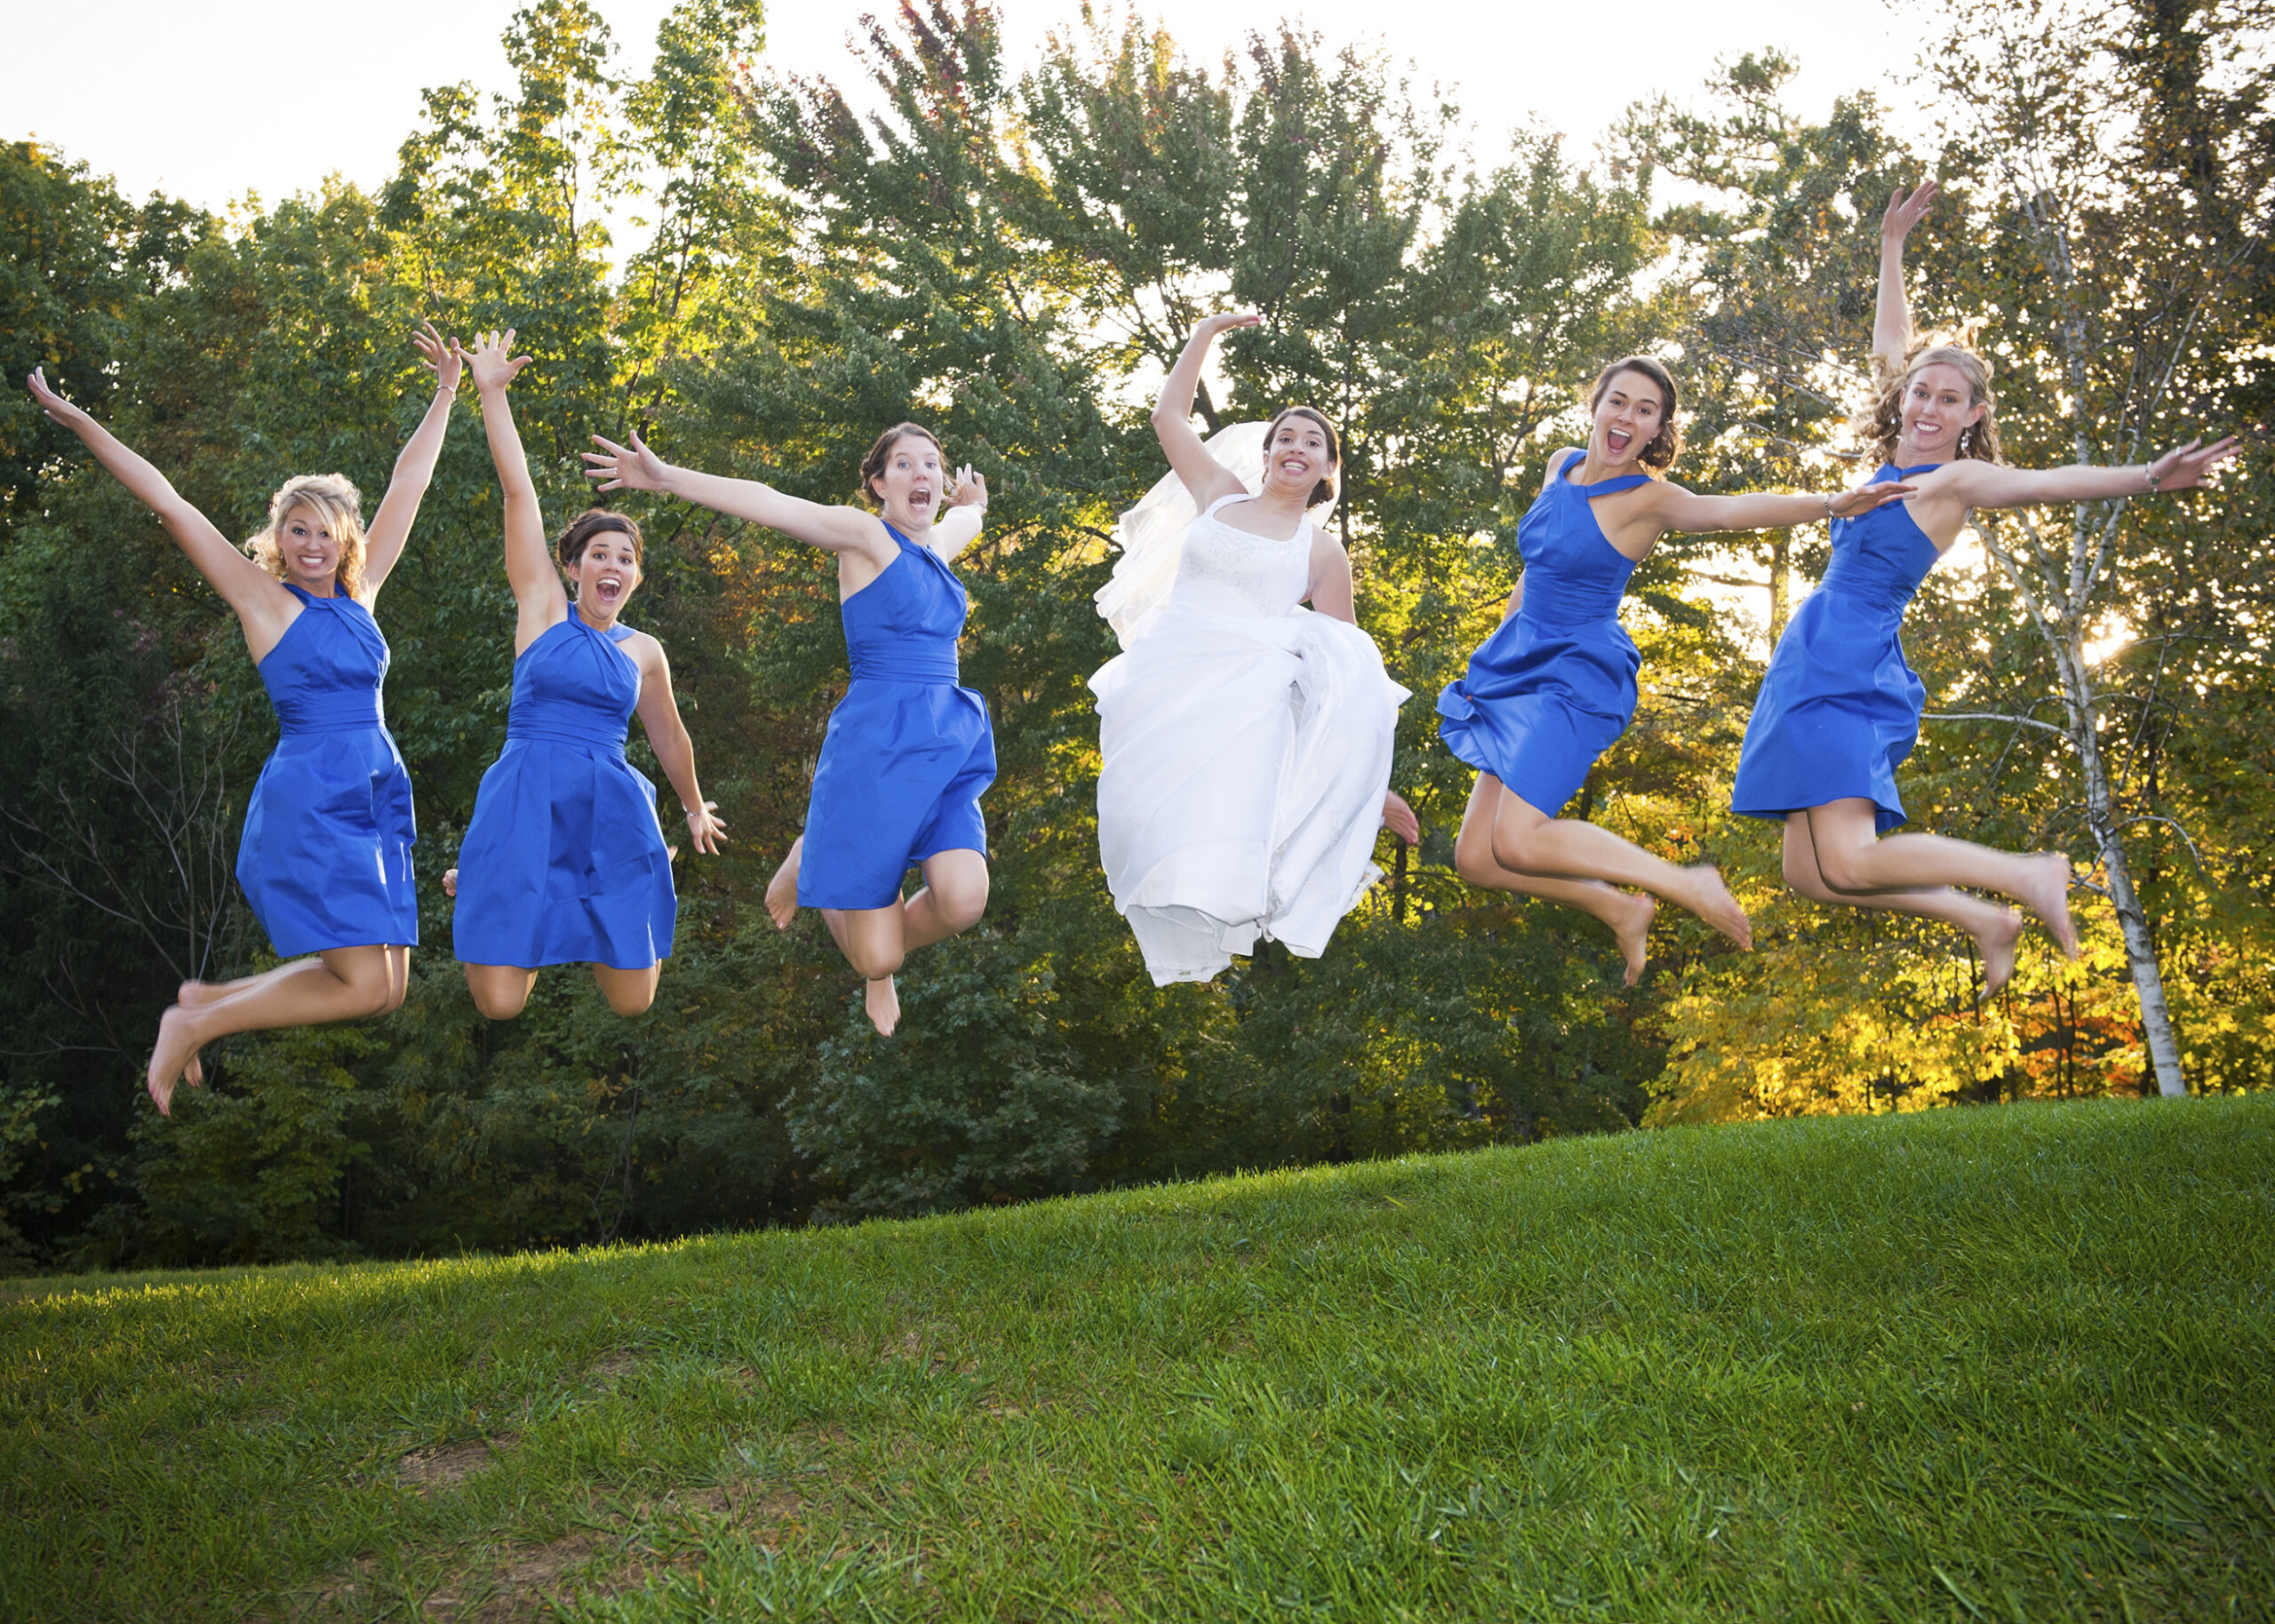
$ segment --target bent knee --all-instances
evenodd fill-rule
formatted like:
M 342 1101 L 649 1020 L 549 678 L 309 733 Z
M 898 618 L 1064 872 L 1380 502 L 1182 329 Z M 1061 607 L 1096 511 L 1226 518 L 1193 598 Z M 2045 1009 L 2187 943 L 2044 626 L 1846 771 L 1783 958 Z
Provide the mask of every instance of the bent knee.
M 1490 888 L 1501 867 L 1495 860 L 1489 839 L 1474 836 L 1463 836 L 1456 841 L 1454 867 L 1458 878 L 1473 886 Z
M 1492 838 L 1490 850 L 1495 863 L 1503 869 L 1519 873 L 1538 872 L 1539 856 L 1534 840 L 1528 834 L 1497 830 Z
M 905 961 L 905 954 L 897 951 L 875 950 L 848 951 L 846 957 L 851 967 L 866 980 L 881 980 L 898 975 Z
M 942 921 L 952 932 L 961 933 L 976 926 L 984 916 L 987 897 L 986 890 L 982 889 L 976 894 L 943 899 L 939 908 L 939 916 Z
M 652 1007 L 655 996 L 653 989 L 644 992 L 626 994 L 608 993 L 604 995 L 613 1013 L 621 1017 L 637 1016 L 645 1013 Z

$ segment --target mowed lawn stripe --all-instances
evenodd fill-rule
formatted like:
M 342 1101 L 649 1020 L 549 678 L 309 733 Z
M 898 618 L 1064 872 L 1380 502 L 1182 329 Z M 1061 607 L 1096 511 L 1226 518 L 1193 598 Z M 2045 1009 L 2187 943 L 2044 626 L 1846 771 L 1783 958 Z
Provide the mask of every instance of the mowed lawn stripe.
M 17 1282 L 0 1312 L 9 1514 L 0 1538 L 0 1614 L 11 1619 L 1479 1618 L 2275 1618 L 2274 1099 L 2016 1107 L 1651 1133 L 1136 1190 L 910 1222 L 700 1239 L 654 1247 L 394 1264 Z

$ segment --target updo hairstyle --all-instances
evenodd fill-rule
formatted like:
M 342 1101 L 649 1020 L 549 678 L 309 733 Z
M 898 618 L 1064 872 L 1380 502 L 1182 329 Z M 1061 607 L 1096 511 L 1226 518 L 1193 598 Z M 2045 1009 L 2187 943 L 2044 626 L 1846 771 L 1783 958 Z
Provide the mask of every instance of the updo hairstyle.
M 860 496 L 865 502 L 874 506 L 878 502 L 872 482 L 882 476 L 897 443 L 905 437 L 918 436 L 930 442 L 940 454 L 946 477 L 946 453 L 937 435 L 922 426 L 911 421 L 905 421 L 887 430 L 877 438 L 860 465 Z
M 595 537 L 611 532 L 620 533 L 629 538 L 636 561 L 644 564 L 643 538 L 636 523 L 627 516 L 609 510 L 594 508 L 577 515 L 562 532 L 555 544 L 557 556 L 563 567 L 574 567 Z
M 1330 467 L 1339 473 L 1340 462 L 1339 435 L 1335 426 L 1319 410 L 1305 406 L 1285 408 L 1270 421 L 1265 441 L 1264 454 L 1265 477 L 1269 477 L 1273 448 L 1280 426 L 1290 418 L 1302 418 L 1317 425 L 1323 431 Z M 1334 478 L 1323 478 L 1315 484 L 1306 501 L 1306 507 L 1314 508 L 1334 500 L 1338 491 Z
M 1663 408 L 1659 429 L 1638 457 L 1645 467 L 1662 471 L 1671 466 L 1680 451 L 1681 442 L 1678 424 L 1679 392 L 1671 374 L 1661 362 L 1643 355 L 1629 355 L 1609 364 L 1600 373 L 1593 388 L 1591 402 L 1591 414 L 1599 409 L 1614 379 L 1623 373 L 1634 372 L 1648 379 L 1661 393 Z

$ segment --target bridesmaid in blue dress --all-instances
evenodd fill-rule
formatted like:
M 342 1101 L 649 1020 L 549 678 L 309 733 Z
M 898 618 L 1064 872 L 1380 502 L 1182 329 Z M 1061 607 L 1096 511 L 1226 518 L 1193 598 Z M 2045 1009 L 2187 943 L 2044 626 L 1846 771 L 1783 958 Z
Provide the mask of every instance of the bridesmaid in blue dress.
M 690 739 L 678 712 L 663 646 L 618 619 L 641 579 L 642 535 L 627 517 L 594 509 L 573 520 L 549 553 L 539 502 L 507 398 L 509 384 L 531 358 L 511 356 L 514 331 L 487 334 L 467 358 L 503 494 L 506 564 L 517 606 L 513 689 L 505 750 L 483 776 L 456 870 L 453 943 L 478 1009 L 492 1020 L 520 1015 L 541 967 L 586 962 L 614 1012 L 635 1016 L 651 1007 L 673 940 L 676 903 L 653 784 L 624 759 L 629 720 L 635 709 L 682 807 L 694 849 L 714 855 L 723 826 L 698 787 Z
M 51 389 L 37 370 L 27 382 L 47 415 L 76 433 L 100 463 L 156 514 L 194 565 L 232 608 L 280 720 L 281 739 L 252 788 L 235 871 L 251 908 L 283 965 L 223 984 L 186 981 L 162 1018 L 145 1085 L 163 1114 L 180 1079 L 202 1083 L 199 1047 L 226 1034 L 383 1015 L 399 1007 L 406 991 L 409 951 L 419 939 L 410 851 L 416 836 L 408 774 L 385 723 L 380 692 L 390 655 L 371 612 L 379 590 L 401 556 L 440 451 L 461 367 L 455 349 L 429 326 L 413 339 L 437 386 L 419 426 L 399 456 L 387 492 L 367 531 L 356 488 L 339 474 L 294 477 L 272 499 L 267 528 L 239 551 L 151 465 Z
M 2062 852 L 2016 855 L 1945 837 L 1916 833 L 1881 838 L 1907 820 L 1893 776 L 1915 743 L 1925 690 L 1906 663 L 1898 636 L 1904 610 L 1919 585 L 1977 509 L 2111 499 L 2193 486 L 2235 447 L 2232 439 L 2206 449 L 2192 442 L 2146 465 L 2023 471 L 2000 465 L 1989 367 L 1967 346 L 1941 344 L 1914 350 L 1903 267 L 1904 243 L 1938 191 L 1932 181 L 1909 195 L 1897 191 L 1885 214 L 1872 354 L 1882 378 L 1871 427 L 1882 463 L 1874 483 L 1909 489 L 1907 498 L 1832 526 L 1832 561 L 1818 587 L 1797 609 L 1776 648 L 1747 729 L 1733 795 L 1735 811 L 1784 823 L 1783 872 L 1789 887 L 1817 901 L 1909 912 L 1949 921 L 1971 935 L 1984 961 L 1985 999 L 2010 978 L 2024 921 L 2009 909 L 1953 887 L 1992 892 L 2021 903 L 2041 919 L 2063 952 L 2075 958 L 2079 944 L 2067 904 L 2070 862 Z
M 982 696 L 960 685 L 956 645 L 967 612 L 966 593 L 948 563 L 979 536 L 986 504 L 986 483 L 967 466 L 950 477 L 938 441 L 927 428 L 904 422 L 881 434 L 860 466 L 864 491 L 881 511 L 809 502 L 755 482 L 705 474 L 666 464 L 635 436 L 627 448 L 596 435 L 587 472 L 603 489 L 655 490 L 772 529 L 837 556 L 841 609 L 853 680 L 828 724 L 802 834 L 768 890 L 769 912 L 786 928 L 796 905 L 817 907 L 848 963 L 865 979 L 865 1009 L 880 1034 L 891 1035 L 899 1016 L 894 977 L 908 951 L 963 932 L 982 917 L 988 893 L 985 823 L 978 802 L 996 772 L 992 732 Z M 904 902 L 903 881 L 909 867 L 921 867 L 925 885 Z
M 1750 924 L 1712 864 L 1679 867 L 1592 824 L 1559 816 L 1600 756 L 1626 728 L 1636 706 L 1639 654 L 1616 618 L 1631 573 L 1666 532 L 1751 531 L 1870 509 L 1909 488 L 1886 485 L 1832 496 L 1700 496 L 1656 476 L 1678 453 L 1676 385 L 1658 362 L 1632 355 L 1605 368 L 1593 386 L 1590 444 L 1552 455 L 1542 492 L 1520 524 L 1519 546 L 1524 567 L 1503 622 L 1440 698 L 1441 734 L 1455 754 L 1479 772 L 1456 846 L 1456 870 L 1473 885 L 1540 896 L 1586 911 L 1613 929 L 1632 986 L 1643 970 L 1656 896 L 1688 908 L 1743 947 L 1751 947 Z

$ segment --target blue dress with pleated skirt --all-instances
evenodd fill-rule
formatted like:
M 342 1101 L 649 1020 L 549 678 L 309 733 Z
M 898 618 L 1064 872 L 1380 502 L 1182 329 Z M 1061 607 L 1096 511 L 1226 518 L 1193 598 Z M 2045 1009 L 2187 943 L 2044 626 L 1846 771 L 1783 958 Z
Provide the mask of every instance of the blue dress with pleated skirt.
M 1792 812 L 1852 797 L 1874 802 L 1878 832 L 1884 833 L 1907 821 L 1893 776 L 1916 744 L 1925 689 L 1904 658 L 1899 634 L 1904 610 L 1941 553 L 1900 500 L 1831 525 L 1832 562 L 1817 588 L 1800 604 L 1778 641 L 1752 712 L 1734 784 L 1733 809 L 1744 816 L 1779 821 Z M 1908 478 L 1936 464 L 1906 469 L 1884 465 L 1871 482 Z
M 303 608 L 258 667 L 281 724 L 281 736 L 253 788 L 243 826 L 235 874 L 277 954 L 288 959 L 346 946 L 418 944 L 418 914 L 411 863 L 416 828 L 409 776 L 384 720 L 381 689 L 391 659 L 387 645 L 366 606 L 345 594 L 323 599 L 285 582 Z
M 1582 485 L 1569 477 L 1585 459 L 1585 451 L 1568 459 L 1519 523 L 1518 545 L 1524 564 L 1521 605 L 1473 655 L 1465 676 L 1444 687 L 1438 702 L 1441 736 L 1460 760 L 1498 779 L 1508 790 L 1546 816 L 1556 816 L 1578 791 L 1595 761 L 1628 726 L 1638 703 L 1639 650 L 1616 621 L 1618 609 L 1635 562 L 1611 546 L 1590 506 L 1591 501 L 1648 483 L 1648 475 L 1627 475 Z
M 669 856 L 656 811 L 656 788 L 624 756 L 628 723 L 640 695 L 642 673 L 618 644 L 633 633 L 620 625 L 604 633 L 587 624 L 572 604 L 568 617 L 534 640 L 516 658 L 506 747 L 481 781 L 474 814 L 462 845 L 453 927 L 455 957 L 463 963 L 523 967 L 590 962 L 626 970 L 646 969 L 671 953 L 677 910 Z
M 810 792 L 798 888 L 801 906 L 871 911 L 898 903 L 907 868 L 939 853 L 957 849 L 986 850 L 986 829 L 978 798 L 993 784 L 997 764 L 985 699 L 961 684 L 956 645 L 969 610 L 966 592 L 944 559 L 887 525 L 898 548 L 895 561 L 840 606 L 852 674 L 848 691 L 831 715 Z

